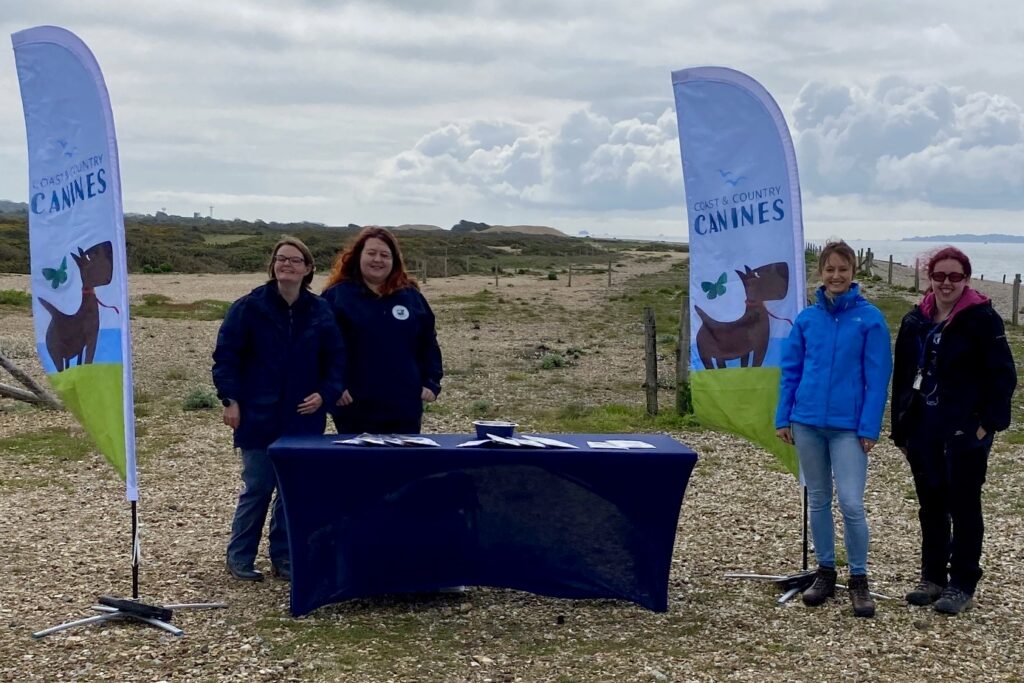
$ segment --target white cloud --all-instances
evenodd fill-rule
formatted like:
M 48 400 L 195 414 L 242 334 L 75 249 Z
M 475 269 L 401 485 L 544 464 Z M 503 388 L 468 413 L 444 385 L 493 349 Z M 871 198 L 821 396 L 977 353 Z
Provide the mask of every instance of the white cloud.
M 936 205 L 978 208 L 1024 208 L 1024 116 L 1019 105 L 1006 96 L 935 83 L 916 83 L 896 76 L 879 80 L 869 88 L 812 82 L 803 87 L 795 103 L 793 120 L 804 188 L 818 195 L 863 195 L 894 200 L 919 199 Z
M 556 207 L 575 210 L 610 209 L 657 209 L 681 203 L 682 183 L 674 114 L 668 109 L 654 121 L 634 118 L 614 122 L 585 108 L 569 115 L 555 131 L 544 126 L 498 121 L 467 121 L 448 123 L 424 135 L 413 147 L 383 162 L 366 190 L 365 201 L 380 195 L 397 196 L 430 204 L 451 202 L 453 188 L 459 188 L 458 194 L 520 207 Z

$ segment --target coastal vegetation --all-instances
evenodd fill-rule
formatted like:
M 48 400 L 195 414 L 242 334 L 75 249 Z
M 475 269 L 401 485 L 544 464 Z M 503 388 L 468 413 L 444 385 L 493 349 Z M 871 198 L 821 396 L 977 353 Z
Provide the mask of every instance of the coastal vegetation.
M 134 273 L 212 273 L 257 272 L 266 268 L 266 255 L 283 233 L 297 236 L 309 246 L 321 272 L 329 268 L 339 250 L 360 230 L 360 226 L 329 227 L 308 223 L 276 223 L 183 218 L 164 214 L 156 217 L 127 215 L 125 222 L 128 270 Z M 409 268 L 421 276 L 450 276 L 471 273 L 535 272 L 546 277 L 564 271 L 571 262 L 576 267 L 607 267 L 609 260 L 619 262 L 621 252 L 643 244 L 646 251 L 687 251 L 687 245 L 571 237 L 550 228 L 540 229 L 535 226 L 515 226 L 506 228 L 462 221 L 451 230 L 425 229 L 421 226 L 396 227 Z M 27 273 L 29 268 L 28 227 L 25 216 L 0 214 L 0 272 Z

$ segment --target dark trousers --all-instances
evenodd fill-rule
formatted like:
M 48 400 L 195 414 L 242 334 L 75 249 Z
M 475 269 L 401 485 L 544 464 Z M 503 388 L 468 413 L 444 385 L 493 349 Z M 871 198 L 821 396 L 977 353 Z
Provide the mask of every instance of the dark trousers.
M 992 434 L 979 441 L 974 434 L 961 434 L 943 440 L 922 436 L 909 439 L 907 446 L 907 457 L 913 474 L 919 505 L 919 518 L 922 532 L 921 551 L 921 577 L 942 586 L 950 584 L 972 595 L 982 575 L 980 560 L 984 531 L 981 491 L 986 476 L 988 456 L 992 445 Z
M 281 498 L 273 495 L 277 486 L 277 478 L 266 449 L 242 449 L 242 489 L 240 493 L 232 525 L 232 530 L 227 549 L 227 559 L 232 566 L 242 569 L 251 569 L 256 558 L 267 514 L 270 509 L 272 497 L 274 501 L 269 530 L 269 554 L 274 567 L 289 567 L 289 552 L 287 531 Z

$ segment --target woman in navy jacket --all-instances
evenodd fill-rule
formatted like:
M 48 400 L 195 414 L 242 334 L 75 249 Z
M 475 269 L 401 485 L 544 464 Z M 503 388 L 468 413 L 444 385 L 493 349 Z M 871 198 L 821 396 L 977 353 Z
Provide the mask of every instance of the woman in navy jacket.
M 786 443 L 795 443 L 807 491 L 810 522 L 818 568 L 813 585 L 802 594 L 805 605 L 820 605 L 834 594 L 836 579 L 832 499 L 833 478 L 844 522 L 844 536 L 850 572 L 849 588 L 855 616 L 873 617 L 875 608 L 867 583 L 868 528 L 863 505 L 867 474 L 867 455 L 879 437 L 892 365 L 888 327 L 880 311 L 861 296 L 858 285 L 852 282 L 856 257 L 851 247 L 842 241 L 826 244 L 819 257 L 819 272 L 823 285 L 817 289 L 817 303 L 803 310 L 798 316 L 786 345 L 781 365 L 780 393 L 776 416 L 777 435 Z
M 297 238 L 285 237 L 275 245 L 268 269 L 270 281 L 237 300 L 229 310 L 221 326 L 213 356 L 213 379 L 223 406 L 223 422 L 234 430 L 234 445 L 241 450 L 243 487 L 235 512 L 227 554 L 227 569 L 238 580 L 262 581 L 263 575 L 253 568 L 263 527 L 277 481 L 267 451 L 269 444 L 284 434 L 323 434 L 327 409 L 343 392 L 344 345 L 329 305 L 309 290 L 315 265 L 310 250 Z M 276 496 L 271 517 L 269 539 L 269 554 L 275 576 L 290 578 L 289 552 L 280 496 Z
M 995 312 L 988 298 L 970 287 L 971 264 L 966 254 L 951 246 L 934 253 L 926 266 L 931 288 L 919 305 L 904 317 L 896 340 L 892 411 L 892 437 L 909 461 L 919 502 L 919 519 L 922 533 L 920 582 L 905 597 L 911 605 L 931 605 L 938 612 L 957 614 L 970 607 L 981 574 L 980 561 L 984 529 L 981 494 L 994 433 L 1010 426 L 1011 399 L 1016 383 L 1016 367 L 1006 339 L 1002 318 Z
M 413 278 L 406 272 L 397 240 L 387 229 L 369 226 L 360 232 L 353 243 L 337 258 L 322 295 L 331 305 L 345 341 L 348 373 L 346 387 L 332 413 L 338 433 L 413 434 L 420 432 L 424 402 L 433 402 L 441 390 L 442 360 L 436 337 L 434 314 Z

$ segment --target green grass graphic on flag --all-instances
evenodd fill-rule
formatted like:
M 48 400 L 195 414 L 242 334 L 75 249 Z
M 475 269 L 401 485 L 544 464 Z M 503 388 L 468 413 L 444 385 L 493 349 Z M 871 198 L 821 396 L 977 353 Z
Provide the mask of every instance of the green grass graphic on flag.
M 96 363 L 73 367 L 58 373 L 48 374 L 50 382 L 65 405 L 79 421 L 99 450 L 118 473 L 123 481 L 126 477 L 126 462 L 122 384 L 124 367 L 119 363 Z
M 725 368 L 692 372 L 690 377 L 695 417 L 705 426 L 729 432 L 748 439 L 775 455 L 784 467 L 796 477 L 798 473 L 798 464 L 795 449 L 778 439 L 774 426 L 775 413 L 778 398 L 780 371 L 779 367 L 750 367 L 746 368 Z

